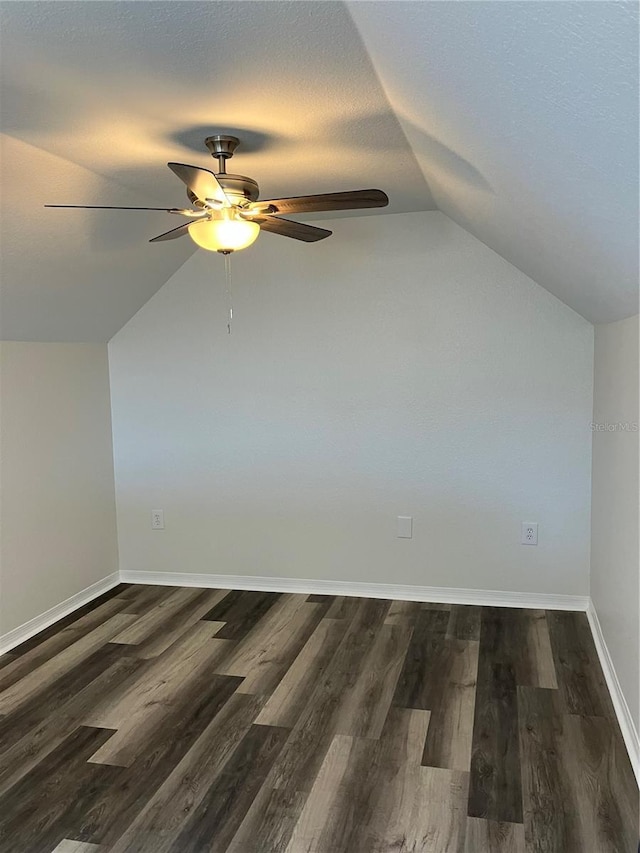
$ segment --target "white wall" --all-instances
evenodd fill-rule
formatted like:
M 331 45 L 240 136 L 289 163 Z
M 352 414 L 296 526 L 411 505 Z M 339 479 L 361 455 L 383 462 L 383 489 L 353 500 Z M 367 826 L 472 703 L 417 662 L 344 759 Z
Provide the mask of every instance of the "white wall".
M 117 551 L 107 350 L 106 345 L 4 342 L 0 346 L 1 435 L 0 454 L 1 499 L 0 578 L 0 636 L 117 570 Z
M 639 447 L 637 425 L 639 420 L 638 375 L 638 316 L 622 321 L 595 327 L 594 411 L 592 503 L 592 536 L 591 595 L 614 666 L 637 730 L 640 730 L 639 712 L 640 696 L 639 672 L 640 624 L 639 600 L 640 592 L 638 495 L 639 487 Z M 626 423 L 630 429 L 621 428 Z
M 227 336 L 222 257 L 198 251 L 109 343 L 121 569 L 349 580 L 568 594 L 589 594 L 589 566 L 593 326 L 439 212 L 336 219 L 331 240 L 311 246 L 264 233 L 253 247 L 233 258 L 235 328 Z M 539 547 L 520 545 L 521 521 L 540 522 Z M 414 539 L 396 539 L 397 515 L 414 515 Z M 150 530 L 150 509 L 165 509 L 166 530 Z

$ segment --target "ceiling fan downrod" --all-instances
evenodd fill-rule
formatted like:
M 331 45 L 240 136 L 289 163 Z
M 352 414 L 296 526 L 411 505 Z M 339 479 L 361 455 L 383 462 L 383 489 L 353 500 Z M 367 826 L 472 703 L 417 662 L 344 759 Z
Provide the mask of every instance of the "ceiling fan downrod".
M 237 137 L 229 135 L 213 135 L 205 139 L 205 144 L 213 157 L 218 160 L 219 174 L 226 174 L 226 160 L 232 157 L 240 141 Z

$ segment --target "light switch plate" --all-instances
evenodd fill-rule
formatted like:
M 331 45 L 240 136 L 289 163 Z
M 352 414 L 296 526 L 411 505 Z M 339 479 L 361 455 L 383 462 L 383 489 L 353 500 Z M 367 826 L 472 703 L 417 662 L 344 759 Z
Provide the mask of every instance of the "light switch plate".
M 409 539 L 412 538 L 412 525 L 413 517 L 397 516 L 397 538 L 405 538 Z

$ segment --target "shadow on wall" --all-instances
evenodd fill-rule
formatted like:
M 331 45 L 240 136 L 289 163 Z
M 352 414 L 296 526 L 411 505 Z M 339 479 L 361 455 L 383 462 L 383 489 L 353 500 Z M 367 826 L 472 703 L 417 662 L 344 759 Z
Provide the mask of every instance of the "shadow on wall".
M 397 136 L 390 138 L 388 132 L 382 134 L 381 129 L 386 125 L 388 131 L 388 113 L 372 113 L 344 121 L 336 122 L 331 129 L 337 141 L 354 147 L 354 139 L 369 139 L 368 145 L 360 145 L 361 150 L 378 152 L 381 159 L 381 168 L 384 168 L 384 158 L 396 156 L 406 151 L 407 141 L 418 164 L 427 164 L 425 179 L 428 186 L 430 177 L 440 180 L 453 181 L 460 185 L 477 191 L 494 194 L 493 188 L 479 170 L 470 162 L 405 116 L 400 116 Z
M 401 121 L 409 142 L 420 164 L 426 171 L 425 180 L 434 179 L 447 183 L 452 182 L 462 187 L 484 193 L 495 194 L 493 188 L 484 176 L 474 165 L 452 149 L 431 135 L 421 127 L 403 116 Z

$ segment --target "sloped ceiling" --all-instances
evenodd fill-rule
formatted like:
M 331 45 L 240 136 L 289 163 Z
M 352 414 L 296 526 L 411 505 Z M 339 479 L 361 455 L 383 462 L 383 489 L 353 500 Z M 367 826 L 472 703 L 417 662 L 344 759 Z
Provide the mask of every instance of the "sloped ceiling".
M 526 2 L 356 2 L 349 5 L 380 78 L 426 178 L 439 209 L 592 322 L 608 322 L 638 313 L 638 3 L 598 2 Z
M 607 321 L 637 313 L 637 59 L 635 7 L 623 2 L 357 2 L 347 5 L 337 2 L 70 2 L 15 2 L 0 4 L 1 247 L 1 321 L 3 338 L 33 340 L 108 340 L 196 249 L 188 238 L 150 246 L 147 239 L 176 225 L 176 219 L 161 213 L 44 211 L 43 203 L 183 205 L 184 190 L 164 164 L 171 159 L 212 167 L 202 140 L 212 132 L 236 132 L 244 143 L 233 162 L 234 170 L 258 179 L 262 197 L 380 186 L 391 195 L 390 213 L 439 208 L 590 320 Z

